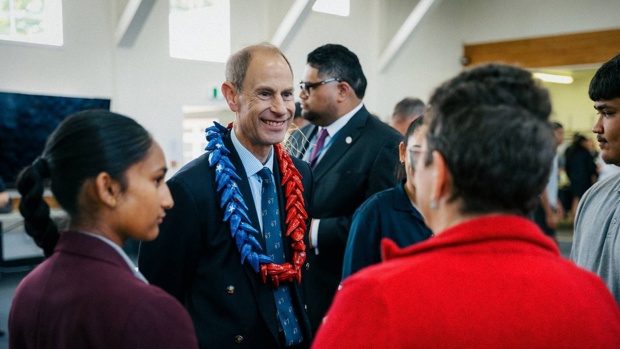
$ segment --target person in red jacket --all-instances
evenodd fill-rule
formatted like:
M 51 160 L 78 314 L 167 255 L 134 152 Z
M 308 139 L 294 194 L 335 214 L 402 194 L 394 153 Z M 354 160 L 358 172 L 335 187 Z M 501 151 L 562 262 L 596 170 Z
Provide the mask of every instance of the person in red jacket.
M 561 257 L 557 245 L 526 217 L 535 205 L 546 184 L 555 150 L 549 122 L 550 104 L 547 92 L 536 85 L 529 72 L 516 67 L 494 64 L 477 67 L 462 73 L 440 86 L 430 99 L 431 110 L 425 115 L 426 133 L 420 152 L 414 154 L 416 201 L 427 224 L 435 234 L 434 238 L 401 250 L 388 239 L 383 242 L 384 262 L 361 271 L 343 282 L 313 344 L 315 348 L 620 348 L 620 310 L 600 278 Z
M 47 258 L 21 281 L 15 292 L 9 318 L 9 346 L 16 349 L 77 348 L 146 348 L 198 348 L 194 327 L 188 314 L 180 303 L 161 289 L 149 284 L 122 249 L 126 239 L 151 240 L 156 238 L 166 210 L 173 206 L 173 200 L 164 179 L 167 168 L 162 150 L 143 127 L 128 117 L 102 110 L 88 110 L 66 118 L 48 139 L 43 154 L 21 172 L 16 183 L 21 197 L 19 209 L 24 218 L 26 231 L 44 251 Z M 44 184 L 49 180 L 55 198 L 70 218 L 69 229 L 59 233 L 58 226 L 50 218 L 50 208 L 43 199 Z

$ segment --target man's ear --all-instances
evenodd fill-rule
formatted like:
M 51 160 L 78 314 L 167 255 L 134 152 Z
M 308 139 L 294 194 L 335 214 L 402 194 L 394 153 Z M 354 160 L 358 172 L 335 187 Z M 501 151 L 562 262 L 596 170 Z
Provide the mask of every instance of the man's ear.
M 96 187 L 96 192 L 98 197 L 102 203 L 110 207 L 116 207 L 121 191 L 120 183 L 112 178 L 107 172 L 102 172 L 98 174 L 95 181 Z
M 348 98 L 351 94 L 355 95 L 355 91 L 353 89 L 347 82 L 343 81 L 338 83 L 338 100 L 344 100 Z
M 233 112 L 238 112 L 239 108 L 238 105 L 237 94 L 237 90 L 235 86 L 230 82 L 227 81 L 222 84 L 221 90 L 223 95 L 226 100 L 229 107 Z

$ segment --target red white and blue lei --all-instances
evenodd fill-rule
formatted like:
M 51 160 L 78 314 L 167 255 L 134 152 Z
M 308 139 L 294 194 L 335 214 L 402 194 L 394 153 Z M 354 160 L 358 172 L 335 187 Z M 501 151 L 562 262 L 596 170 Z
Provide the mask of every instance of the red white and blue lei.
M 211 152 L 208 159 L 210 167 L 215 168 L 215 180 L 217 184 L 216 190 L 219 195 L 220 206 L 223 211 L 223 221 L 229 223 L 230 231 L 241 257 L 241 263 L 247 262 L 255 272 L 260 272 L 264 283 L 269 278 L 276 288 L 280 282 L 296 280 L 301 283 L 301 268 L 306 258 L 305 245 L 303 240 L 306 229 L 307 214 L 305 208 L 300 174 L 293 164 L 289 156 L 279 144 L 274 145 L 275 154 L 278 160 L 278 166 L 282 174 L 281 185 L 284 191 L 286 203 L 285 205 L 286 215 L 285 223 L 287 227 L 285 234 L 291 241 L 293 252 L 292 261 L 279 264 L 275 264 L 272 258 L 262 253 L 262 246 L 255 236 L 260 233 L 252 225 L 247 213 L 248 208 L 239 189 L 238 182 L 241 180 L 228 156 L 230 152 L 223 143 L 222 136 L 232 127 L 232 123 L 226 127 L 214 121 L 214 125 L 206 129 L 206 138 L 208 143 L 205 149 Z

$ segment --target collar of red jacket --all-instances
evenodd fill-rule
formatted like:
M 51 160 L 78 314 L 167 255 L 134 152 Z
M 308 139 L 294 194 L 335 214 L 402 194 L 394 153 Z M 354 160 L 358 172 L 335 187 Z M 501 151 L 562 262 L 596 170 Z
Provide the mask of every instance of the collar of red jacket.
M 382 239 L 382 252 L 383 260 L 395 259 L 445 248 L 452 246 L 458 246 L 478 244 L 482 247 L 485 243 L 496 242 L 516 242 L 520 241 L 529 245 L 537 245 L 541 248 L 559 256 L 560 252 L 555 242 L 550 238 L 544 235 L 540 229 L 531 221 L 522 217 L 511 215 L 489 215 L 469 220 L 454 226 L 427 240 L 405 248 L 400 248 L 392 241 L 388 239 Z

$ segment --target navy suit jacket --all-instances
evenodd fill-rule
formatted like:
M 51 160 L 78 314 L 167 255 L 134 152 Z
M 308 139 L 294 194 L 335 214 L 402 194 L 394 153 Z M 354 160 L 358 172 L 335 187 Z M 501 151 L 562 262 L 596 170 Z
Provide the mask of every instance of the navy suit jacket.
M 307 294 L 308 310 L 313 330 L 317 329 L 330 304 L 341 279 L 344 252 L 349 233 L 353 213 L 367 198 L 380 191 L 393 187 L 397 182 L 395 173 L 399 163 L 398 146 L 403 136 L 388 125 L 371 115 L 363 106 L 335 136 L 330 146 L 313 170 L 314 184 L 312 218 L 320 219 L 318 238 L 319 255 L 309 250 L 308 257 L 311 272 L 304 285 Z M 295 156 L 302 158 L 306 150 L 310 149 L 310 142 L 318 130 L 317 126 L 310 124 L 293 133 L 289 139 L 291 152 Z
M 136 278 L 123 258 L 113 248 L 97 238 L 77 232 L 63 232 L 53 254 L 24 278 L 17 288 L 12 304 L 9 322 L 10 348 L 103 348 L 198 348 L 191 319 L 180 303 L 162 290 Z
M 201 348 L 283 348 L 284 344 L 278 328 L 272 285 L 263 283 L 261 276 L 245 263 L 241 265 L 240 256 L 230 231 L 228 222 L 223 222 L 223 211 L 220 207 L 220 197 L 216 192 L 215 170 L 208 165 L 209 151 L 186 165 L 167 182 L 175 203 L 160 227 L 160 236 L 151 242 L 141 244 L 139 259 L 139 269 L 151 283 L 159 286 L 181 301 L 189 311 L 195 326 Z M 242 179 L 239 184 L 253 227 L 261 231 L 248 179 L 241 161 L 231 141 L 229 132 L 222 138 L 230 153 L 229 157 Z M 305 343 L 309 345 L 312 336 L 305 308 L 303 292 L 301 286 L 294 282 L 290 286 L 293 304 L 303 332 Z M 291 159 L 301 174 L 305 201 L 310 203 L 312 190 L 312 176 L 308 165 L 297 159 Z M 285 212 L 282 188 L 276 185 L 279 197 L 280 212 Z M 281 181 L 281 175 L 275 158 L 273 173 L 277 184 Z M 284 236 L 286 259 L 291 261 L 292 249 Z M 264 247 L 264 238 L 259 234 L 257 238 Z M 285 229 L 284 214 L 280 225 Z

